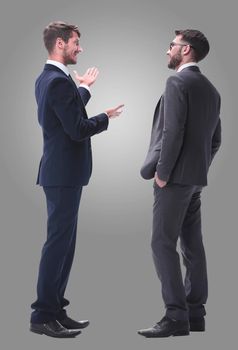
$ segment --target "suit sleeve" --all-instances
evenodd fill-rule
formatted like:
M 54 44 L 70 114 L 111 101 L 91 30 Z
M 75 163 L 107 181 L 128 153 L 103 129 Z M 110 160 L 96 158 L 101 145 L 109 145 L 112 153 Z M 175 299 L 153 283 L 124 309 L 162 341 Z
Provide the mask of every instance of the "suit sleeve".
M 176 76 L 171 76 L 173 77 L 168 78 L 164 95 L 164 124 L 162 136 L 162 142 L 160 156 L 156 169 L 158 175 L 160 179 L 164 181 L 168 181 L 175 164 L 180 153 L 181 148 L 183 144 L 185 125 L 187 117 L 187 95 L 182 82 L 180 78 Z
M 88 89 L 87 91 L 87 89 L 83 87 L 79 87 L 78 90 L 82 100 L 84 104 L 84 106 L 86 106 L 88 102 L 91 97 L 91 95 L 89 91 Z
M 212 143 L 211 158 L 211 163 L 215 155 L 220 147 L 221 143 L 221 122 L 220 118 L 219 118 L 214 134 L 212 139 Z
M 50 105 L 54 111 L 56 115 L 60 121 L 64 130 L 69 136 L 72 140 L 77 141 L 81 141 L 92 136 L 101 132 L 107 129 L 108 125 L 108 116 L 104 113 L 98 115 L 94 117 L 88 119 L 87 114 L 82 101 L 80 97 L 75 90 L 70 82 L 66 79 L 62 78 L 57 78 L 59 79 L 54 79 L 49 88 L 48 95 L 48 100 Z

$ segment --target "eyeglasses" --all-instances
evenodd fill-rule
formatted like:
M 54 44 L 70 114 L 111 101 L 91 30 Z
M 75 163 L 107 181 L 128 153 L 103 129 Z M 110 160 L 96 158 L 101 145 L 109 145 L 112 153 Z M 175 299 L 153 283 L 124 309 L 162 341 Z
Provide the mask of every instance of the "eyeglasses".
M 188 46 L 193 47 L 189 44 L 183 44 L 172 42 L 169 44 L 169 50 L 173 50 L 171 49 L 175 46 L 185 46 L 190 45 Z

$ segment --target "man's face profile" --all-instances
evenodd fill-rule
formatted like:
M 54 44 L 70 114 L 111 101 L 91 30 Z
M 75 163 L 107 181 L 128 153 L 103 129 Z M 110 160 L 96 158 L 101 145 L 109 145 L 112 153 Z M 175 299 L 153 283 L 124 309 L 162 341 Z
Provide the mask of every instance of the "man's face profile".
M 64 62 L 65 65 L 72 64 L 76 64 L 77 62 L 77 56 L 81 51 L 82 53 L 82 49 L 80 46 L 79 42 L 79 38 L 76 32 L 72 32 L 72 36 L 71 36 L 66 44 L 64 41 L 64 45 L 62 54 Z

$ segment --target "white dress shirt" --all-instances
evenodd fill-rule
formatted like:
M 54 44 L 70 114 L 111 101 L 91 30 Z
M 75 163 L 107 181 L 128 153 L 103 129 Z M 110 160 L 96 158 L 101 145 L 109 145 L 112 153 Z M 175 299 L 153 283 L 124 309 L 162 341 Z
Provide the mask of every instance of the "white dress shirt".
M 191 62 L 184 64 L 179 67 L 177 71 L 178 72 L 179 72 L 188 67 L 193 66 L 197 66 L 198 68 L 198 64 L 195 62 Z

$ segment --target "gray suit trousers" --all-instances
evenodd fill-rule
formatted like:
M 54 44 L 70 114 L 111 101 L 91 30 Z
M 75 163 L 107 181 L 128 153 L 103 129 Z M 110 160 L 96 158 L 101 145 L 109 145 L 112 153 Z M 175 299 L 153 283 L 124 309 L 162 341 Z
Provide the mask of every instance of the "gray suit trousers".
M 151 244 L 154 262 L 157 273 L 162 285 L 162 294 L 166 309 L 166 315 L 172 319 L 183 320 L 187 320 L 192 317 L 200 317 L 206 315 L 204 304 L 206 303 L 208 290 L 207 283 L 207 274 L 205 253 L 202 240 L 201 223 L 201 204 L 200 197 L 202 186 L 186 185 L 182 185 L 169 183 L 162 189 L 154 182 L 154 196 L 153 219 L 152 240 Z M 186 270 L 185 280 L 183 281 L 179 255 L 177 251 L 177 244 L 179 237 L 183 260 Z

